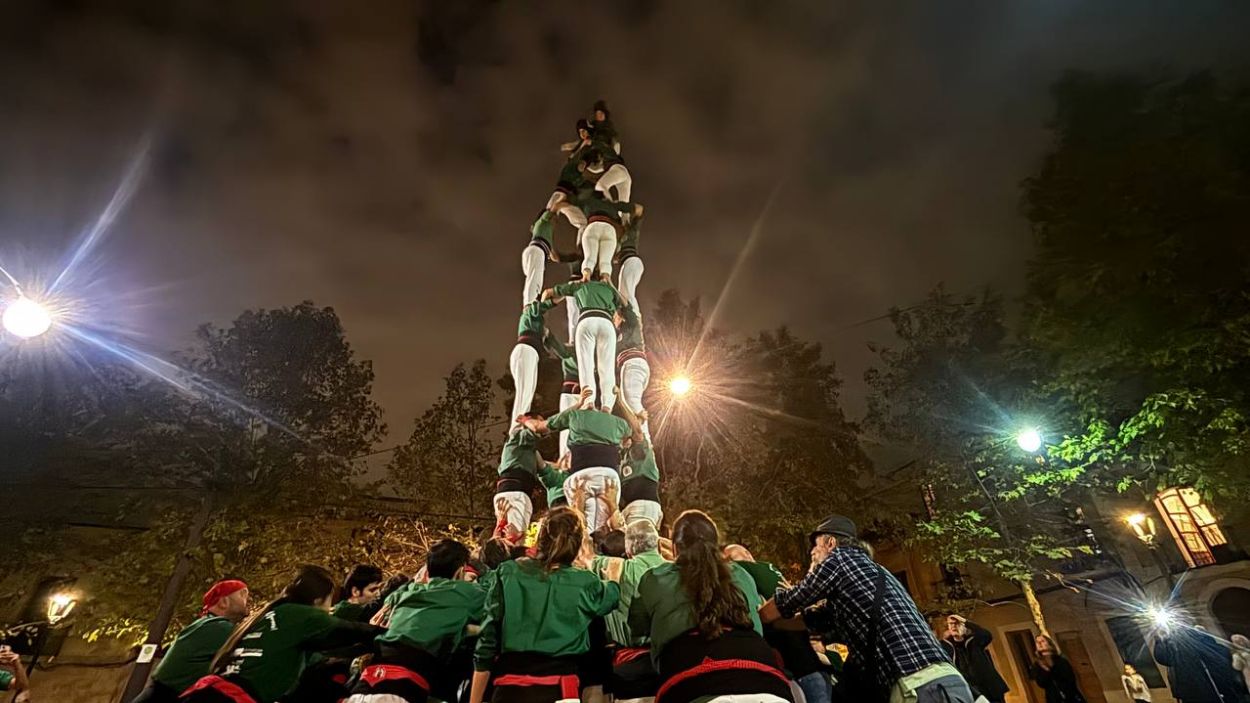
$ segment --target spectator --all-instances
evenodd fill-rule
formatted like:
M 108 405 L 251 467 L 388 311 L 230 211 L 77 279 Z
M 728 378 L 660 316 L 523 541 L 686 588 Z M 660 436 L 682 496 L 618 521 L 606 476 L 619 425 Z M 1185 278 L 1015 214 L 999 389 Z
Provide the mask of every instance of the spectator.
M 813 631 L 827 633 L 850 648 L 851 655 L 841 685 L 855 690 L 842 692 L 853 700 L 880 700 L 888 696 L 894 702 L 917 702 L 972 703 L 973 698 L 967 683 L 951 662 L 908 594 L 893 576 L 873 561 L 865 544 L 858 539 L 855 523 L 844 516 L 831 515 L 809 535 L 814 568 L 795 587 L 778 589 L 774 598 L 764 605 L 760 615 L 766 624 L 801 614 L 805 625 Z M 803 611 L 823 600 L 821 608 Z
M 381 606 L 379 597 L 383 588 L 384 576 L 381 569 L 371 565 L 359 564 L 352 569 L 342 587 L 342 600 L 336 604 L 332 610 L 332 615 L 347 620 L 358 622 L 368 622 Z
M 1077 684 L 1075 672 L 1070 664 L 1059 652 L 1053 640 L 1048 635 L 1039 635 L 1035 638 L 1036 658 L 1030 668 L 1030 676 L 1045 691 L 1046 703 L 1087 703 Z
M 943 645 L 957 668 L 975 691 L 992 703 L 1003 703 L 1009 687 L 996 669 L 988 649 L 993 640 L 993 635 L 987 630 L 957 614 L 951 614 L 947 619 L 947 630 L 942 640 Z
M 0 692 L 17 691 L 14 703 L 24 703 L 30 699 L 28 691 L 29 683 L 19 655 L 11 651 L 7 645 L 2 645 L 0 649 Z
M 1230 649 L 1211 635 L 1195 627 L 1180 625 L 1163 630 L 1156 639 L 1154 653 L 1156 660 L 1169 668 L 1169 677 L 1174 697 L 1185 703 L 1231 703 L 1244 701 L 1244 681 L 1233 668 Z
M 203 608 L 201 617 L 187 625 L 179 634 L 156 668 L 146 688 L 131 703 L 174 703 L 182 692 L 209 673 L 209 667 L 218 650 L 227 640 L 237 624 L 248 615 L 249 589 L 242 580 L 222 580 L 213 585 L 202 597 Z
M 1243 635 L 1236 634 L 1231 637 L 1232 665 L 1235 670 L 1241 673 L 1245 687 L 1250 691 L 1250 639 Z
M 1144 679 L 1131 664 L 1125 664 L 1124 668 L 1124 672 L 1121 678 L 1123 688 L 1129 700 L 1133 703 L 1150 703 L 1152 699 L 1149 687 Z

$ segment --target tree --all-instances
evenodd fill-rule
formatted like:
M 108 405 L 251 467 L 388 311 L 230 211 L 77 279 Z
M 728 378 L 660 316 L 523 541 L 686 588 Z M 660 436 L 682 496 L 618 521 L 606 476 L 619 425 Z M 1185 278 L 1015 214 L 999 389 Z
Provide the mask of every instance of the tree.
M 1031 265 L 1023 328 L 1027 343 L 1044 358 L 1048 372 L 1044 387 L 1071 406 L 1072 417 L 1058 455 L 1074 466 L 1091 470 L 1123 489 L 1139 481 L 1149 489 L 1181 484 L 1241 502 L 1250 495 L 1250 425 L 1250 354 L 1250 301 L 1245 285 L 1250 268 L 1250 241 L 1243 234 L 1250 208 L 1250 85 L 1231 85 L 1203 72 L 1181 80 L 1151 80 L 1125 76 L 1101 77 L 1073 72 L 1055 85 L 1054 143 L 1038 173 L 1024 183 L 1023 205 L 1039 247 Z
M 938 286 L 921 305 L 890 311 L 898 341 L 893 347 L 874 347 L 881 361 L 865 375 L 871 390 L 867 425 L 880 439 L 911 452 L 910 472 L 924 492 L 925 512 L 909 520 L 913 542 L 949 565 L 980 564 L 1020 586 L 1042 631 L 1047 629 L 1031 583 L 1057 561 L 1088 550 L 1066 517 L 1069 495 L 1081 473 L 1026 454 L 1017 447 L 1013 436 L 1041 413 L 1042 402 L 1033 383 L 1032 359 L 1009 342 L 1001 298 L 987 291 L 978 297 L 956 298 Z
M 418 499 L 429 509 L 440 510 L 451 507 L 465 515 L 489 515 L 501 435 L 506 431 L 507 420 L 492 411 L 495 397 L 484 360 L 477 360 L 470 368 L 459 363 L 446 378 L 444 394 L 418 418 L 407 442 L 396 451 L 388 467 L 389 481 L 400 494 Z

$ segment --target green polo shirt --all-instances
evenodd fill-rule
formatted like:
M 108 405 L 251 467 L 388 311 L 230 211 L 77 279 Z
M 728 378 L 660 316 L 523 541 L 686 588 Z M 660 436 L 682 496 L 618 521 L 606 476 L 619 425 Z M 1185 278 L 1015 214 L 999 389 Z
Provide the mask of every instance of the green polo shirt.
M 632 436 L 632 430 L 626 421 L 612 414 L 595 410 L 585 410 L 577 408 L 570 408 L 548 419 L 547 424 L 550 431 L 569 431 L 568 442 L 570 446 L 599 444 L 604 445 L 619 445 L 626 438 Z
M 620 255 L 631 254 L 637 254 L 639 249 L 640 237 L 640 229 L 642 218 L 633 218 L 629 226 L 624 228 L 618 243 L 618 251 Z
M 619 605 L 605 617 L 606 628 L 611 639 L 622 646 L 631 647 L 645 646 L 649 640 L 646 636 L 634 637 L 629 628 L 629 615 L 630 607 L 638 591 L 639 584 L 644 574 L 654 567 L 668 563 L 656 550 L 650 550 L 624 560 L 619 583 L 621 593 Z M 601 575 L 612 558 L 597 555 L 592 561 L 591 570 Z
M 617 350 L 618 354 L 631 350 L 645 351 L 645 342 L 641 320 L 632 307 L 627 305 L 619 309 L 622 318 L 622 322 L 618 329 L 618 339 Z
M 416 584 L 405 592 L 394 604 L 387 632 L 377 638 L 379 643 L 400 644 L 417 648 L 439 657 L 447 656 L 456 650 L 463 639 L 466 625 L 481 621 L 486 594 L 481 586 L 471 582 L 434 577 L 426 583 Z
M 558 180 L 558 185 L 570 186 L 577 191 L 582 191 L 590 186 L 583 173 L 579 170 L 578 166 L 580 158 L 576 159 L 569 159 L 562 168 Z
M 564 483 L 568 475 L 564 472 L 556 468 L 554 464 L 549 463 L 545 463 L 538 471 L 539 479 L 547 491 L 547 496 L 548 506 L 554 505 L 554 501 L 564 497 L 563 488 Z
M 549 253 L 553 247 L 553 242 L 552 238 L 554 222 L 553 221 L 554 213 L 549 210 L 544 210 L 531 227 L 531 242 L 540 245 Z
M 664 647 L 671 641 L 696 627 L 696 621 L 691 604 L 680 579 L 680 567 L 675 563 L 667 563 L 652 568 L 642 578 L 630 609 L 629 624 L 633 636 L 651 636 L 652 660 L 657 660 Z M 763 630 L 757 612 L 762 602 L 750 575 L 736 563 L 731 562 L 729 566 L 735 584 L 744 594 L 754 629 L 762 635 Z
M 9 691 L 15 680 L 15 675 L 11 672 L 4 669 L 0 669 L 0 691 Z
M 622 482 L 628 482 L 633 479 L 644 478 L 649 479 L 658 483 L 660 479 L 659 471 L 654 452 L 649 442 L 644 440 L 633 443 L 628 449 L 622 448 L 620 470 Z
M 580 655 L 590 650 L 589 629 L 592 621 L 611 612 L 619 603 L 620 591 L 618 584 L 604 581 L 589 571 L 569 566 L 547 571 L 533 558 L 502 563 L 497 570 L 497 577 L 486 597 L 486 610 L 475 652 L 475 670 L 488 671 L 499 654 L 510 652 L 531 652 L 557 657 Z
M 522 425 L 510 432 L 503 446 L 498 471 L 501 475 L 509 469 L 520 469 L 532 475 L 537 475 L 538 469 L 537 444 L 539 440 L 538 435 Z
M 533 301 L 524 306 L 520 315 L 518 325 L 518 337 L 527 336 L 534 338 L 536 344 L 543 338 L 545 326 L 544 314 L 556 305 L 554 301 L 547 301 Z
M 305 648 L 305 643 L 328 634 L 335 629 L 336 618 L 323 610 L 309 605 L 283 603 L 274 607 L 256 622 L 226 659 L 225 676 L 235 676 L 244 680 L 256 693 L 259 701 L 276 701 L 294 688 L 313 654 Z
M 569 282 L 553 286 L 553 292 L 559 296 L 572 296 L 576 301 L 579 311 L 583 314 L 589 310 L 597 310 L 611 314 L 615 312 L 620 304 L 619 296 L 613 287 L 605 282 L 597 280 Z
M 545 348 L 556 358 L 560 359 L 563 381 L 580 382 L 576 356 L 574 349 L 564 344 L 553 334 L 548 331 L 543 340 Z
M 635 203 L 627 202 L 616 202 L 608 200 L 596 191 L 582 199 L 581 208 L 588 219 L 596 217 L 606 218 L 617 225 L 621 225 L 621 217 L 623 213 L 633 212 Z
M 772 598 L 785 577 L 771 563 L 765 562 L 733 561 L 736 565 L 740 567 L 750 575 L 756 587 L 757 593 L 764 599 Z
M 223 617 L 207 615 L 192 622 L 181 631 L 151 676 L 154 680 L 180 693 L 209 673 L 210 665 L 217 651 L 227 641 L 235 626 L 233 622 Z

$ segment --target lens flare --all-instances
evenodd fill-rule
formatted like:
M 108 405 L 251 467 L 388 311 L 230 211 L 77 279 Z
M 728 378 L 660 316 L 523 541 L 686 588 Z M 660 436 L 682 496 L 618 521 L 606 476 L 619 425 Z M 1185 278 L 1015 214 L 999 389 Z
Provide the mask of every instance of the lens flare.
M 48 331 L 53 322 L 53 314 L 42 305 L 28 298 L 22 296 L 6 308 L 3 315 L 3 325 L 5 329 L 16 336 L 25 339 L 36 337 Z
M 669 384 L 670 390 L 675 396 L 683 396 L 689 393 L 692 388 L 691 380 L 685 376 L 678 376 L 671 379 Z
M 1016 441 L 1019 447 L 1024 451 L 1030 453 L 1038 451 L 1042 445 L 1042 438 L 1040 432 L 1034 428 L 1028 428 L 1019 432 L 1016 436 Z

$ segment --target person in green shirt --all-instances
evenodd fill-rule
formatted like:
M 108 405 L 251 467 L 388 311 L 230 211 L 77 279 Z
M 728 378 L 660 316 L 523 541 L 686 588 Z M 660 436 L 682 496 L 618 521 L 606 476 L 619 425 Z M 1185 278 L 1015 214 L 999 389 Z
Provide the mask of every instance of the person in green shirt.
M 592 107 L 591 117 L 587 124 L 592 142 L 610 148 L 615 154 L 620 154 L 621 146 L 618 133 L 613 124 L 606 101 L 602 100 L 597 100 Z
M 209 673 L 210 664 L 220 647 L 225 643 L 237 624 L 248 615 L 249 588 L 243 581 L 231 579 L 217 582 L 204 594 L 202 616 L 185 627 L 178 635 L 156 668 L 147 686 L 131 703 L 174 703 L 182 692 Z
M 762 601 L 748 572 L 722 556 L 719 532 L 714 522 L 701 511 L 689 510 L 682 513 L 672 525 L 676 562 L 654 567 L 643 576 L 630 609 L 629 626 L 635 636 L 651 636 L 651 653 L 662 682 L 657 695 L 667 703 L 685 703 L 709 696 L 749 694 L 771 695 L 787 701 L 793 700 L 788 679 L 776 666 L 772 649 L 762 637 L 762 627 L 756 610 Z
M 523 539 L 533 514 L 531 494 L 538 485 L 539 468 L 546 463 L 539 454 L 537 447 L 539 434 L 523 424 L 530 418 L 526 414 L 516 418 L 521 424 L 511 430 L 502 448 L 494 501 L 496 524 L 494 536 L 501 537 L 516 545 Z
M 632 187 L 632 179 L 623 159 L 620 155 L 620 148 L 618 134 L 612 122 L 606 102 L 600 100 L 595 103 L 590 123 L 592 128 L 592 145 L 599 161 L 589 170 L 602 173 L 594 188 L 606 196 L 611 198 L 612 188 L 616 189 L 617 201 L 629 201 Z
M 546 261 L 554 249 L 552 240 L 554 212 L 544 208 L 530 228 L 530 240 L 522 252 L 521 263 L 524 277 L 522 305 L 526 305 L 537 300 L 543 288 Z
M 583 392 L 589 388 L 597 407 L 610 410 L 615 404 L 615 384 L 616 330 L 613 323 L 614 314 L 622 304 L 618 294 L 610 284 L 602 281 L 589 281 L 560 284 L 543 292 L 541 299 L 559 301 L 568 296 L 577 302 L 578 316 L 574 343 L 580 386 Z
M 644 436 L 622 448 L 620 470 L 622 484 L 621 489 L 622 517 L 626 524 L 638 520 L 647 520 L 658 527 L 662 522 L 663 512 L 659 496 L 659 471 L 654 450 L 649 438 Z
M 564 486 L 569 474 L 557 464 L 545 462 L 539 473 L 540 481 L 546 490 L 547 502 L 549 510 L 567 505 L 568 501 L 564 491 Z
M 0 649 L 0 691 L 13 691 L 18 692 L 13 703 L 25 703 L 29 700 L 28 694 L 29 683 L 19 654 L 11 651 L 7 645 L 2 645 Z
M 385 580 L 383 571 L 374 565 L 358 564 L 352 568 L 342 586 L 341 592 L 343 599 L 334 606 L 331 612 L 335 617 L 358 622 L 368 622 L 381 606 L 380 596 Z
M 179 703 L 275 703 L 295 688 L 314 653 L 356 646 L 368 648 L 384 629 L 367 624 L 336 618 L 328 612 L 338 593 L 332 575 L 321 567 L 303 566 L 278 597 L 238 625 L 218 651 L 209 669 L 210 673 L 184 692 Z
M 511 416 L 512 427 L 519 426 L 518 418 L 530 411 L 536 387 L 539 361 L 545 336 L 545 314 L 557 304 L 549 299 L 540 301 L 536 300 L 523 305 L 518 323 L 517 341 L 510 356 L 509 367 L 514 383 L 515 390 Z
M 587 224 L 578 236 L 582 250 L 582 280 L 587 281 L 596 275 L 601 281 L 610 282 L 618 241 L 618 233 L 623 226 L 632 222 L 632 218 L 641 217 L 643 212 L 643 206 L 626 201 L 622 202 L 614 202 L 600 197 L 596 194 L 586 198 L 581 207 L 587 218 Z
M 640 417 L 644 434 L 650 441 L 650 436 L 642 400 L 649 383 L 651 373 L 643 335 L 641 319 L 635 309 L 629 306 L 623 306 L 617 310 L 614 320 L 618 335 L 617 346 L 616 366 L 619 372 L 619 384 L 621 396 L 625 404 L 633 412 Z
M 408 703 L 424 703 L 433 692 L 445 693 L 438 697 L 446 701 L 445 691 L 454 691 L 462 677 L 449 669 L 453 657 L 464 640 L 468 628 L 481 622 L 485 598 L 484 590 L 477 584 L 463 579 L 470 552 L 463 543 L 444 538 L 430 548 L 427 558 L 428 582 L 411 584 L 393 602 L 386 632 L 378 637 L 379 656 L 363 670 L 346 703 L 367 703 L 371 696 L 394 696 Z
M 544 337 L 544 346 L 550 354 L 561 361 L 562 381 L 560 400 L 560 412 L 580 404 L 580 390 L 579 375 L 576 355 L 573 349 L 563 343 L 548 329 Z M 559 432 L 559 454 L 557 458 L 565 456 L 568 452 L 568 430 Z M 573 298 L 567 298 L 567 304 L 572 305 Z M 573 310 L 570 306 L 569 310 L 571 315 Z
M 482 703 L 488 681 L 494 678 L 494 703 L 579 698 L 578 661 L 590 648 L 588 632 L 592 620 L 610 613 L 619 603 L 620 589 L 616 583 L 606 582 L 590 572 L 573 566 L 586 535 L 581 516 L 567 508 L 551 510 L 538 532 L 537 557 L 502 563 L 486 597 L 486 611 L 476 647 L 470 703 Z
M 617 255 L 617 266 L 619 267 L 618 288 L 624 300 L 634 311 L 637 315 L 641 316 L 641 307 L 636 295 L 636 289 L 645 271 L 645 267 L 639 253 L 640 228 L 643 217 L 641 210 L 623 229 L 619 239 Z

